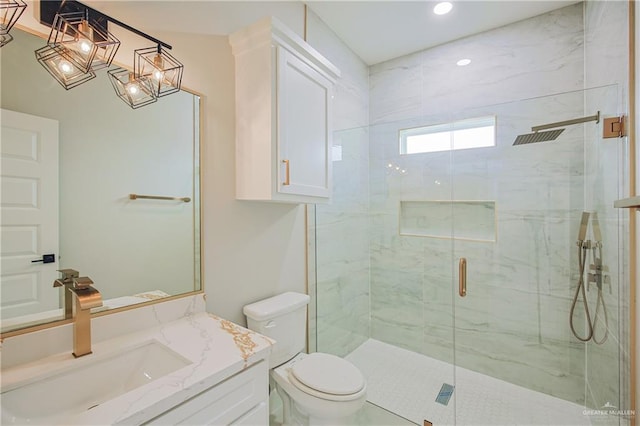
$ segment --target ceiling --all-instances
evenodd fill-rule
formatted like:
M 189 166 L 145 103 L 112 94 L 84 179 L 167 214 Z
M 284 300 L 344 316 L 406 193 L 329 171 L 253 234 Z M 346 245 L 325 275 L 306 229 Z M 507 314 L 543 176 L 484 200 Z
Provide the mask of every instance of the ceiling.
M 577 1 L 479 1 L 460 1 L 450 0 L 454 5 L 452 11 L 445 15 L 435 15 L 432 10 L 437 1 L 353 1 L 349 2 L 323 1 L 307 2 L 312 10 L 355 52 L 369 65 L 374 64 L 458 39 L 474 34 L 532 17 L 575 3 Z
M 552 1 L 534 0 L 488 1 L 481 0 L 453 1 L 455 7 L 448 15 L 437 16 L 432 11 L 436 1 L 337 1 L 326 0 L 305 2 L 366 64 L 371 65 L 534 16 L 575 3 L 575 0 Z M 267 15 L 275 16 L 298 33 L 302 33 L 304 10 L 303 3 L 299 1 L 233 1 L 86 0 L 85 3 L 146 32 L 157 30 L 204 34 L 227 35 Z

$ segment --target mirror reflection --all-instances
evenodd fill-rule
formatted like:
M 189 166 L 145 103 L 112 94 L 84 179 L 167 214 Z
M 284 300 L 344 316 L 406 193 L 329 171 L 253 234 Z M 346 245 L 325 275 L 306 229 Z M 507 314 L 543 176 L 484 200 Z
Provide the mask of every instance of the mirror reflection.
M 2 332 L 63 318 L 63 295 L 59 287 L 52 287 L 61 269 L 72 269 L 91 279 L 102 294 L 103 306 L 98 311 L 115 308 L 200 290 L 199 97 L 184 91 L 162 98 L 156 103 L 134 110 L 117 98 L 104 70 L 96 78 L 67 92 L 35 60 L 34 51 L 46 44 L 44 39 L 13 28 L 14 41 L 1 49 L 2 165 L 2 229 L 1 306 Z M 161 198 L 130 197 L 134 194 Z

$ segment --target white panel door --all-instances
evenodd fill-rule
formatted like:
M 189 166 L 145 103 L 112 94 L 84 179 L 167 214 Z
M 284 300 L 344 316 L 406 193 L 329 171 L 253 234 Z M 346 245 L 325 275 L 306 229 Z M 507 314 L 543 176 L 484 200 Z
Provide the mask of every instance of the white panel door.
M 59 290 L 53 288 L 53 282 L 57 278 L 58 258 L 58 121 L 2 109 L 0 120 L 1 128 L 0 151 L 1 157 L 0 180 L 1 227 L 0 316 L 4 319 L 55 309 L 60 306 Z M 56 260 L 52 263 L 35 262 L 45 254 L 56 254 Z
M 279 178 L 278 191 L 284 193 L 320 197 L 330 197 L 331 189 L 330 130 L 332 85 L 330 81 L 310 66 L 282 47 L 278 47 L 278 87 L 277 91 L 278 113 L 278 144 Z

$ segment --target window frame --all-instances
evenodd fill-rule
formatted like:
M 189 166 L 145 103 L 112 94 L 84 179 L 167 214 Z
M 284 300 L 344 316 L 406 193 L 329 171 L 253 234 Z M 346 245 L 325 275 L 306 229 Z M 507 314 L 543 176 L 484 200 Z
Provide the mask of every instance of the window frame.
M 495 115 L 489 115 L 458 120 L 423 126 L 400 129 L 398 131 L 399 151 L 400 155 L 407 155 L 424 154 L 456 151 L 469 149 L 490 148 L 497 146 L 497 116 Z M 449 133 L 449 140 L 452 141 L 447 149 L 441 149 L 425 150 L 421 151 L 415 150 L 408 152 L 408 138 L 424 135 L 432 135 L 442 133 Z M 486 128 L 493 126 L 492 139 L 491 144 L 480 144 L 475 146 L 455 147 L 455 133 L 461 131 L 472 129 Z

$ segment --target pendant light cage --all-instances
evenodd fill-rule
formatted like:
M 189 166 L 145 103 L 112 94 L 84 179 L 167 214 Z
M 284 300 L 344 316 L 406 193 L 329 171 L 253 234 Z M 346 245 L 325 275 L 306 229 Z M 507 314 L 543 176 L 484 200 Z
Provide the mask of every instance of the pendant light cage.
M 0 48 L 4 46 L 13 40 L 13 38 L 10 34 L 6 33 L 8 34 L 0 34 Z
M 153 47 L 134 50 L 134 72 L 136 77 L 141 78 L 147 78 L 152 83 L 154 91 L 157 97 L 165 96 L 180 91 L 184 66 L 172 56 L 159 47 Z
M 86 82 L 96 77 L 96 73 L 91 70 L 88 72 L 83 72 L 80 68 L 76 67 L 74 63 L 64 56 L 56 49 L 47 45 L 35 51 L 35 55 L 37 60 L 64 88 L 68 90 Z
M 118 97 L 134 109 L 156 102 L 159 97 L 180 91 L 184 66 L 164 50 L 173 47 L 127 24 L 75 0 L 40 0 L 40 22 L 52 27 L 46 46 L 35 51 L 38 62 L 66 89 L 70 89 L 96 77 L 95 71 L 110 66 L 120 46 L 120 41 L 108 30 L 112 24 L 148 40 L 157 47 L 134 50 L 133 71 L 118 67 L 108 71 L 108 77 Z M 13 39 L 7 32 L 6 36 L 0 33 L 0 47 Z M 24 0 L 0 0 L 0 5 L 12 3 L 24 3 Z
M 126 69 L 120 68 L 116 68 L 107 72 L 112 85 L 118 96 L 121 99 L 132 108 L 135 109 L 157 101 L 157 97 L 155 93 L 150 80 L 145 77 L 136 77 L 134 73 Z
M 0 36 L 8 35 L 13 26 L 18 20 L 24 11 L 27 5 L 23 0 L 0 0 Z M 12 40 L 12 36 L 8 39 L 3 45 Z
M 84 12 L 57 13 L 54 20 L 47 44 L 55 49 L 85 73 L 98 70 L 111 64 L 120 45 L 120 41 L 109 32 L 96 23 L 89 23 L 88 14 Z

